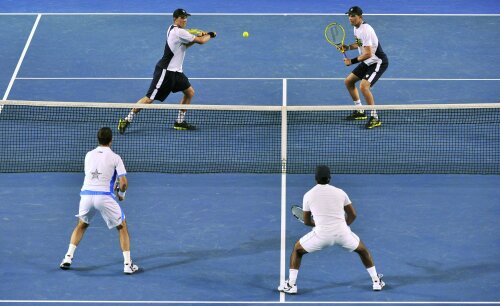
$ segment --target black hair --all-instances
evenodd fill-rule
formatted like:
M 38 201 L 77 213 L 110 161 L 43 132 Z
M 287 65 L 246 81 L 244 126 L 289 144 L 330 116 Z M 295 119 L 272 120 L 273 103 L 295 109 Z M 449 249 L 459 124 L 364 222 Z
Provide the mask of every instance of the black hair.
M 323 165 L 319 165 L 316 169 L 315 178 L 317 183 L 320 184 L 324 185 L 329 183 L 331 178 L 330 170 L 328 166 Z
M 97 137 L 100 145 L 108 145 L 111 143 L 112 139 L 112 132 L 111 128 L 107 127 L 102 127 L 98 132 Z

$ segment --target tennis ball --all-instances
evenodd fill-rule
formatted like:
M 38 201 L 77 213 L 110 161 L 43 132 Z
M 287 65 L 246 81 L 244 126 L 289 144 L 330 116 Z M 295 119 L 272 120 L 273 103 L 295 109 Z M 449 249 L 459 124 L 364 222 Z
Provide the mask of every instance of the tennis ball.
M 246 32 L 243 32 L 242 36 L 245 38 L 249 37 L 249 33 L 245 31 Z

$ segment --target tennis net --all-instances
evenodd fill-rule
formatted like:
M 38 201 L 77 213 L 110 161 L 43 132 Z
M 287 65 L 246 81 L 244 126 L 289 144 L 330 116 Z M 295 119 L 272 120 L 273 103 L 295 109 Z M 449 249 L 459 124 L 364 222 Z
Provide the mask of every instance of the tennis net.
M 420 105 L 375 106 L 383 122 L 382 126 L 369 130 L 364 128 L 365 120 L 348 121 L 344 118 L 354 110 L 354 106 L 250 106 L 194 105 L 186 106 L 161 104 L 143 105 L 117 103 L 2 101 L 0 113 L 0 172 L 82 172 L 85 153 L 97 146 L 96 134 L 99 128 L 109 125 L 114 131 L 112 149 L 122 157 L 128 172 L 202 173 L 312 173 L 317 164 L 328 164 L 334 173 L 375 174 L 449 173 L 472 174 L 500 174 L 500 104 Z M 134 119 L 123 136 L 116 131 L 118 119 L 127 115 L 132 107 L 145 108 Z M 172 128 L 180 108 L 188 109 L 186 119 L 198 127 L 193 131 L 177 131 Z M 359 107 L 369 112 L 373 107 Z

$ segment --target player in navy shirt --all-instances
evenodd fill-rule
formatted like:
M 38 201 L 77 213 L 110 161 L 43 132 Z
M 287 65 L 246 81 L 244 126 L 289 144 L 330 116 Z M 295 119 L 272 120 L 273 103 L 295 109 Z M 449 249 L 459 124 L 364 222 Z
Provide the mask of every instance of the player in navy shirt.
M 190 104 L 195 92 L 188 79 L 183 72 L 183 63 L 187 48 L 195 44 L 203 44 L 207 42 L 216 35 L 214 32 L 202 33 L 197 36 L 189 33 L 185 28 L 187 24 L 187 19 L 190 15 L 183 9 L 178 9 L 173 12 L 173 24 L 168 27 L 167 32 L 167 37 L 163 56 L 156 65 L 153 79 L 146 95 L 137 102 L 140 104 L 151 104 L 155 100 L 164 101 L 171 92 L 177 92 L 182 91 L 184 94 L 180 104 Z M 174 123 L 174 128 L 178 130 L 191 130 L 196 128 L 185 120 L 185 116 L 186 110 L 180 110 L 177 119 Z M 142 109 L 136 108 L 131 110 L 127 116 L 119 120 L 118 129 L 120 134 L 124 134 L 125 130 L 132 121 L 137 113 Z
M 373 28 L 368 24 L 363 21 L 362 11 L 361 7 L 353 6 L 345 13 L 349 16 L 349 20 L 354 29 L 355 43 L 343 46 L 344 50 L 358 49 L 360 56 L 350 59 L 345 57 L 344 61 L 345 65 L 349 66 L 353 64 L 360 63 L 345 79 L 345 84 L 356 106 L 361 106 L 360 98 L 355 83 L 361 80 L 360 89 L 368 105 L 375 105 L 374 98 L 370 89 L 378 80 L 388 67 L 388 59 L 381 46 L 377 36 Z M 380 126 L 382 123 L 378 116 L 376 110 L 371 110 L 370 119 L 366 126 L 369 129 Z M 363 120 L 368 118 L 364 112 L 356 110 L 346 118 L 349 120 Z

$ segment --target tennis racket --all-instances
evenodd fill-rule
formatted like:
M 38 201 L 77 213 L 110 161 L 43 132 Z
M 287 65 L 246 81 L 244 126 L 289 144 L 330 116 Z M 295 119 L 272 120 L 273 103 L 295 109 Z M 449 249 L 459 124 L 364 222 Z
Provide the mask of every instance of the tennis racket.
M 216 32 L 207 32 L 200 29 L 192 28 L 186 30 L 191 34 L 198 36 L 204 35 L 205 34 L 209 34 L 212 38 L 216 37 Z
M 334 22 L 327 25 L 324 31 L 324 34 L 326 39 L 331 45 L 335 46 L 338 51 L 339 51 L 347 58 L 346 54 L 345 53 L 346 50 L 343 49 L 344 42 L 346 34 L 344 29 L 343 26 L 335 22 Z
M 304 214 L 303 210 L 300 206 L 296 205 L 292 205 L 291 209 L 292 215 L 302 223 L 304 223 Z M 314 220 L 311 215 L 312 222 Z

